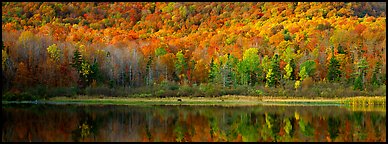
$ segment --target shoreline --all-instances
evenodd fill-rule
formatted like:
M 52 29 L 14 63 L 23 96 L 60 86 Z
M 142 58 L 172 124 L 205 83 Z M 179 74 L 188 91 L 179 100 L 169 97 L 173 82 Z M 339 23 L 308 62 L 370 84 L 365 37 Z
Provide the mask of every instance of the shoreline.
M 263 97 L 249 96 L 225 95 L 227 96 L 211 97 L 171 97 L 163 98 L 151 97 L 147 98 L 143 97 L 135 97 L 131 98 L 127 97 L 109 97 L 87 96 L 65 97 L 54 97 L 47 100 L 31 101 L 2 101 L 2 103 L 25 103 L 64 104 L 93 104 L 128 105 L 229 105 L 233 106 L 238 105 L 242 106 L 257 105 L 325 105 L 334 105 L 338 106 L 345 105 L 361 106 L 368 105 L 381 105 L 385 106 L 386 100 L 386 96 L 364 96 L 341 98 L 327 98 L 317 97 L 313 98 L 293 97 L 273 97 L 267 96 Z

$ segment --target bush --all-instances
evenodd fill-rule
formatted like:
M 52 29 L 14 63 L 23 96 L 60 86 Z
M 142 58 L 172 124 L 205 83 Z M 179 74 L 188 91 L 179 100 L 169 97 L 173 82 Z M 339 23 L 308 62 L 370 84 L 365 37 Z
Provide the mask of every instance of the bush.
M 247 87 L 243 86 L 238 86 L 234 88 L 230 88 L 222 89 L 221 94 L 222 95 L 248 95 L 247 90 L 248 92 Z
M 306 91 L 313 85 L 313 81 L 311 77 L 308 77 L 304 79 L 301 84 L 302 88 L 302 91 Z
M 77 89 L 73 87 L 61 87 L 59 88 L 53 88 L 47 91 L 47 97 L 65 96 L 69 97 L 71 96 L 75 96 L 77 93 Z
M 2 100 L 7 101 L 16 101 L 17 99 L 16 95 L 14 93 L 10 92 L 6 92 L 6 93 L 2 95 Z
M 159 97 L 164 96 L 165 92 L 165 90 L 162 89 L 158 90 L 156 93 L 155 91 L 155 96 Z
M 179 88 L 179 92 L 178 92 L 177 96 L 190 96 L 195 92 L 193 88 L 189 86 L 185 85 L 184 85 Z
M 221 94 L 221 87 L 217 85 L 209 84 L 201 84 L 199 88 L 199 90 L 205 95 L 203 96 L 211 97 L 220 96 Z
M 107 87 L 103 86 L 99 87 L 94 87 L 96 88 L 91 87 L 87 87 L 85 90 L 85 94 L 91 96 L 98 96 L 102 95 L 107 96 L 116 96 L 115 91 L 114 91 Z
M 20 98 L 17 100 L 26 101 L 30 101 L 39 99 L 37 96 L 33 95 L 29 92 L 22 92 L 21 94 L 16 97 Z
M 37 97 L 43 98 L 47 98 L 47 97 L 50 92 L 48 90 L 47 86 L 41 85 L 39 85 L 33 88 L 28 89 L 27 92 L 28 92 L 32 95 L 39 96 Z

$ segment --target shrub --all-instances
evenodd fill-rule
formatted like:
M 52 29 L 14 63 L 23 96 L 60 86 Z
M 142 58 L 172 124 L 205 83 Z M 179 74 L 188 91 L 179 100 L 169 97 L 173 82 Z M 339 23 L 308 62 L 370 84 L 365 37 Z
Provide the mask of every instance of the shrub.
M 179 91 L 177 95 L 178 96 L 193 96 L 191 95 L 195 92 L 193 88 L 187 85 L 182 85 L 184 86 L 179 87 Z
M 77 94 L 77 89 L 74 87 L 61 87 L 57 88 L 53 88 L 49 90 L 47 90 L 47 97 L 65 96 L 73 96 Z
M 159 97 L 164 96 L 165 92 L 165 90 L 161 89 L 155 92 L 155 96 Z
M 302 91 L 306 91 L 307 90 L 313 85 L 313 81 L 311 77 L 308 77 L 304 79 L 301 84 L 302 88 Z
M 85 90 L 85 94 L 91 96 L 97 96 L 101 95 L 108 96 L 115 96 L 115 92 L 110 89 L 110 88 L 103 86 L 99 87 L 87 87 Z
M 217 85 L 209 84 L 201 84 L 199 88 L 199 89 L 204 95 L 205 96 L 209 96 L 213 97 L 216 96 L 220 96 L 221 94 L 221 87 Z
M 16 95 L 14 93 L 10 92 L 6 92 L 6 93 L 2 95 L 2 100 L 7 101 L 16 101 L 17 99 Z

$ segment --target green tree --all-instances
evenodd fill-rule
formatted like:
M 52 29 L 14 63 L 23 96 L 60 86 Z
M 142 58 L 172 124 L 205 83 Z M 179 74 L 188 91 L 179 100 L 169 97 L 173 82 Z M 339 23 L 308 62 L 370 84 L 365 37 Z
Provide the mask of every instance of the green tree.
M 182 52 L 183 51 L 179 51 L 176 55 L 176 61 L 175 63 L 176 73 L 180 79 L 181 80 L 185 79 L 185 75 L 184 73 L 187 69 L 188 66 L 184 56 Z
M 98 65 L 95 63 L 91 66 L 89 62 L 86 61 L 78 50 L 79 49 L 76 49 L 73 55 L 71 66 L 76 69 L 79 75 L 78 86 L 78 87 L 82 89 L 91 84 L 92 81 L 95 77 L 97 73 L 98 69 Z
M 230 84 L 236 84 L 235 69 L 236 66 L 238 62 L 238 59 L 229 54 L 225 54 L 218 59 L 220 63 L 220 72 L 222 76 L 223 85 L 224 87 L 228 87 L 232 85 Z
M 247 69 L 249 69 L 246 67 L 248 67 L 246 63 L 244 62 L 246 61 L 241 60 L 243 61 L 239 61 L 237 64 L 237 68 L 239 83 L 243 85 L 247 85 L 249 80 L 249 77 Z
M 210 64 L 209 77 L 209 79 L 211 83 L 214 83 L 218 81 L 220 73 L 219 72 L 219 68 L 218 64 L 215 63 L 213 57 Z
M 337 81 L 340 79 L 341 74 L 339 61 L 333 56 L 335 55 L 333 55 L 330 60 L 328 68 L 327 78 L 330 82 Z
M 72 60 L 72 65 L 71 63 L 72 67 L 74 67 L 78 72 L 79 74 L 81 70 L 81 67 L 83 60 L 82 56 L 78 49 L 77 48 L 74 52 Z
M 380 74 L 381 66 L 381 62 L 377 62 L 373 72 L 371 80 L 371 84 L 376 87 L 380 85 L 381 85 L 382 82 Z
M 249 76 L 248 83 L 252 85 L 254 85 L 257 81 L 258 73 L 256 72 L 260 71 L 259 65 L 260 63 L 259 58 L 257 54 L 258 53 L 258 49 L 256 48 L 250 48 L 244 52 L 243 56 L 243 60 L 241 66 L 242 69 L 244 69 L 243 72 L 244 72 Z
M 296 66 L 295 61 L 293 58 L 289 61 L 291 62 L 289 63 L 291 67 L 292 71 L 290 77 L 291 80 L 295 80 L 296 79 L 295 72 Z
M 281 77 L 280 68 L 280 64 L 279 66 L 280 61 L 279 57 L 276 53 L 272 58 L 270 68 L 267 74 L 266 79 L 267 77 L 266 86 L 269 86 L 270 87 L 278 85 L 280 81 Z
M 286 73 L 284 76 L 284 79 L 288 79 L 286 80 L 290 79 L 292 74 L 293 70 L 289 62 L 285 67 L 284 69 Z
M 358 72 L 355 73 L 356 77 L 355 81 L 354 82 L 354 89 L 356 89 L 363 90 L 364 88 L 365 78 L 364 78 L 366 74 L 368 66 L 367 62 L 363 57 L 357 64 Z
M 315 61 L 311 60 L 308 60 L 306 61 L 300 65 L 300 68 L 301 70 L 299 74 L 300 78 L 300 80 L 303 80 L 308 77 L 312 77 L 315 72 L 316 68 L 316 66 Z

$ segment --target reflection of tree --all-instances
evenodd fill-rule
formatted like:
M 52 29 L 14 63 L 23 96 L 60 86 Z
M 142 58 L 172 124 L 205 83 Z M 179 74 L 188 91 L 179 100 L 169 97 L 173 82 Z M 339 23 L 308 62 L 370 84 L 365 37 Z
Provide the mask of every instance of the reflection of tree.
M 182 142 L 184 139 L 184 133 L 182 128 L 179 124 L 178 122 L 175 127 L 174 132 L 176 136 L 176 139 L 174 139 L 178 142 Z
M 72 139 L 76 142 L 80 141 L 80 139 L 85 140 L 85 138 L 89 138 L 92 134 L 95 140 L 95 138 L 98 128 L 96 122 L 92 120 L 91 116 L 89 115 L 87 115 L 84 119 L 80 121 L 76 129 L 72 131 Z
M 257 124 L 252 123 L 251 119 L 252 113 L 251 115 L 245 114 L 246 115 L 241 115 L 241 119 L 240 123 L 238 127 L 238 131 L 242 136 L 242 140 L 245 142 L 249 141 L 253 142 L 258 140 L 258 128 Z
M 313 136 L 314 130 L 314 129 L 311 123 L 309 121 L 306 125 L 306 123 L 301 117 L 299 121 L 299 126 L 302 133 L 306 136 Z
M 385 124 L 386 122 L 386 117 L 382 117 L 378 115 L 380 114 L 375 113 L 371 113 L 370 115 L 374 131 L 376 135 L 376 139 L 377 138 L 381 137 L 382 133 L 382 130 L 380 128 L 381 124 Z
M 276 114 L 271 114 L 265 113 L 265 117 L 266 127 L 263 127 L 262 134 L 263 134 L 268 137 L 268 135 L 273 139 L 271 140 L 277 142 L 279 137 L 280 127 L 280 123 L 281 121 Z
M 338 129 L 341 123 L 339 119 L 340 118 L 330 117 L 328 119 L 328 123 L 330 138 L 333 142 L 338 135 L 339 131 L 339 129 Z
M 295 118 L 291 117 L 287 118 L 286 116 L 283 122 L 284 122 L 284 129 L 287 135 L 287 136 L 292 137 L 295 131 L 294 125 L 295 121 Z
M 365 129 L 364 116 L 363 112 L 354 112 L 353 117 L 353 118 L 355 121 L 356 122 L 354 134 L 356 134 L 354 135 L 360 139 L 358 140 L 365 140 L 367 136 L 365 132 Z
M 278 140 L 282 141 L 287 141 L 285 142 L 293 141 L 293 138 L 295 131 L 296 128 L 295 123 L 296 120 L 295 117 L 291 116 L 292 117 L 287 117 L 285 116 L 283 120 L 283 124 L 281 125 L 285 125 L 283 127 L 284 132 L 283 130 L 284 133 L 285 131 L 285 135 L 283 132 L 281 139 Z M 281 132 L 282 133 L 282 129 Z

